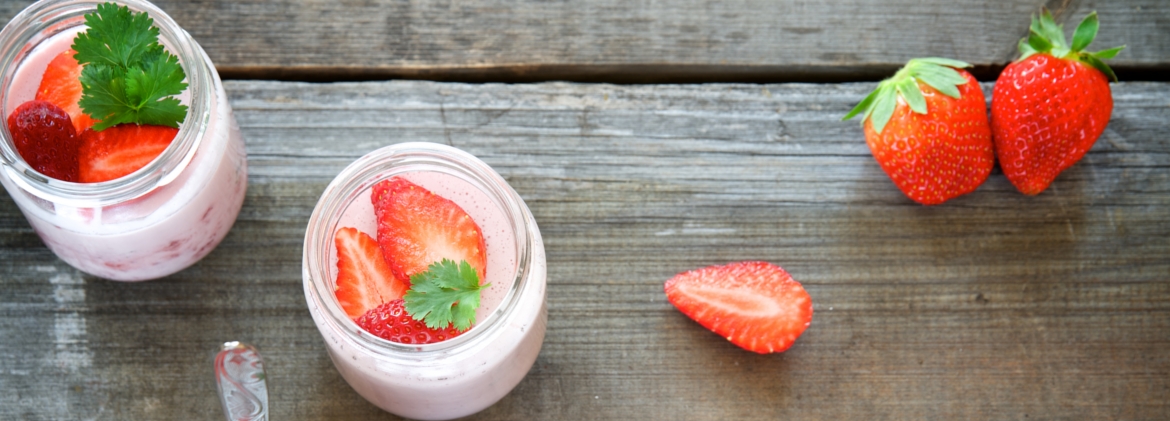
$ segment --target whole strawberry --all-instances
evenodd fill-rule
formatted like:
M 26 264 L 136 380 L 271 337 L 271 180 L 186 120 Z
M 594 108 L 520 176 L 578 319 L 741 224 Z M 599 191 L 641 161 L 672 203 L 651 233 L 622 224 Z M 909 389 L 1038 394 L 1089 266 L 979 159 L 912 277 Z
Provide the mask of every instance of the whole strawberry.
M 890 79 L 885 80 L 843 119 L 849 119 L 864 112 L 863 126 L 867 143 L 875 159 L 900 190 L 912 200 L 925 205 L 935 205 L 973 191 L 986 180 L 994 164 L 994 154 L 985 101 L 981 87 L 969 73 L 961 69 L 971 65 L 960 61 L 937 58 L 922 58 L 911 60 Z
M 1076 28 L 1071 46 L 1066 43 L 1062 27 L 1056 24 L 1051 14 L 1045 9 L 1039 18 L 1033 18 L 1028 37 L 1020 41 L 1021 58 L 1006 67 L 995 84 L 991 109 L 991 119 L 994 141 L 1001 168 L 1011 183 L 1021 192 L 1028 195 L 1036 195 L 1045 190 L 1060 173 L 1080 160 L 1100 136 L 1109 121 L 1113 104 L 1108 80 L 1117 81 L 1115 74 L 1103 61 L 1117 55 L 1124 46 L 1093 53 L 1083 51 L 1094 39 L 1099 26 L 1095 11 L 1086 17 Z

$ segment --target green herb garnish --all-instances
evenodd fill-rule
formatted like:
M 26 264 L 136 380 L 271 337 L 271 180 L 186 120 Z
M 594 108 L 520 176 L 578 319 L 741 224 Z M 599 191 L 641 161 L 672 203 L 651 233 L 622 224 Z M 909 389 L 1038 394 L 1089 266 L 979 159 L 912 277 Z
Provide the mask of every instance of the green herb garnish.
M 74 58 L 84 66 L 80 79 L 83 89 L 79 105 L 86 114 L 99 121 L 92 127 L 96 132 L 123 123 L 177 127 L 186 117 L 187 107 L 174 97 L 186 89 L 185 74 L 176 56 L 167 51 L 158 41 L 159 29 L 153 26 L 153 20 L 145 12 L 133 13 L 128 7 L 105 3 L 97 6 L 96 12 L 84 15 L 88 29 L 75 38 L 72 47 L 77 53 Z
M 462 261 L 458 264 L 448 258 L 431 264 L 426 271 L 411 276 L 411 287 L 404 296 L 406 311 L 416 320 L 423 321 L 428 328 L 439 329 L 452 325 L 461 332 L 470 328 L 475 322 L 475 311 L 480 303 L 480 291 L 491 284 L 480 285 L 478 274 L 467 261 Z

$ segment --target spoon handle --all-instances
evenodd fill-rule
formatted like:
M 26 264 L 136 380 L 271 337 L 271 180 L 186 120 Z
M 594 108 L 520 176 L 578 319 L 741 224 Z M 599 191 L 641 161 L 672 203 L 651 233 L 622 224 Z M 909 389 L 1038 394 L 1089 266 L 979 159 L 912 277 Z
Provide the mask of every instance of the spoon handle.
M 215 371 L 220 400 L 228 421 L 268 421 L 268 397 L 265 373 L 262 358 L 254 346 L 233 341 L 224 343 L 215 360 Z

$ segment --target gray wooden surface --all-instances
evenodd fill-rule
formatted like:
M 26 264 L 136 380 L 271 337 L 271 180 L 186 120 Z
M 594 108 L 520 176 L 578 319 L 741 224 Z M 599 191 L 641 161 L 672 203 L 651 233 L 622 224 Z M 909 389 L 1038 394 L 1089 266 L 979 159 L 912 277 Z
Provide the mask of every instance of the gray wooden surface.
M 306 310 L 300 279 L 301 245 L 308 216 L 324 186 L 351 160 L 384 144 L 428 140 L 462 147 L 495 167 L 527 201 L 543 231 L 549 259 L 549 331 L 537 364 L 512 394 L 472 419 L 696 419 L 1170 419 L 1170 128 L 1170 83 L 1127 82 L 1113 85 L 1116 107 L 1109 128 L 1088 155 L 1039 197 L 1022 197 L 997 171 L 978 191 L 938 207 L 921 207 L 904 198 L 871 159 L 857 123 L 838 121 L 874 84 L 728 84 L 650 85 L 391 82 L 302 84 L 274 80 L 425 79 L 479 82 L 569 80 L 597 82 L 877 81 L 911 57 L 942 56 L 967 60 L 985 81 L 1012 58 L 1031 14 L 1046 4 L 1069 29 L 1090 10 L 1098 10 L 1103 25 L 1095 47 L 1130 46 L 1112 63 L 1123 79 L 1165 79 L 1170 72 L 1170 9 L 1163 0 L 1036 0 L 957 2 L 940 0 L 616 1 L 277 0 L 157 1 L 200 42 L 225 77 L 229 94 L 248 144 L 249 197 L 225 242 L 196 266 L 163 280 L 127 285 L 81 275 L 45 249 L 6 193 L 0 195 L 0 420 L 220 420 L 211 367 L 213 352 L 224 340 L 256 343 L 267 360 L 273 420 L 394 419 L 357 396 L 336 373 Z M 675 311 L 663 298 L 662 282 L 683 270 L 752 258 L 782 265 L 809 289 L 817 311 L 808 332 L 785 354 L 760 356 L 741 351 Z M 0 0 L 0 19 L 6 21 L 30 1 Z
M 308 216 L 323 188 L 344 165 L 378 146 L 407 140 L 449 143 L 479 156 L 499 171 L 529 204 L 544 234 L 548 255 L 549 332 L 535 366 L 513 393 L 472 419 L 693 420 L 750 419 L 1170 419 L 1170 278 L 1170 83 L 1113 84 L 1116 106 L 1111 123 L 1094 148 L 1040 197 L 1021 196 L 998 171 L 976 192 L 935 208 L 916 205 L 901 195 L 868 154 L 858 123 L 838 121 L 874 84 L 684 85 L 632 86 L 564 84 L 478 85 L 413 82 L 314 84 L 251 81 L 226 84 L 250 153 L 249 191 L 243 210 L 224 243 L 196 266 L 166 279 L 138 284 L 114 283 L 79 274 L 46 250 L 6 194 L 0 195 L 0 419 L 220 420 L 211 367 L 214 348 L 227 339 L 256 343 L 266 359 L 275 420 L 396 419 L 359 398 L 339 377 L 306 310 L 301 284 L 301 245 Z M 740 350 L 680 314 L 663 297 L 662 282 L 684 269 L 757 258 L 782 265 L 807 287 L 816 304 L 812 326 L 789 352 L 762 357 Z
M 942 0 L 759 0 L 737 1 L 687 0 L 647 1 L 443 0 L 237 0 L 223 1 L 157 0 L 157 4 L 169 13 L 203 45 L 221 72 L 233 78 L 319 80 L 395 77 L 471 81 L 575 80 L 612 82 L 819 81 L 879 80 L 913 57 L 940 56 L 964 60 L 980 66 L 976 73 L 985 80 L 993 80 L 999 68 L 1015 57 L 1017 40 L 1026 35 L 1029 17 L 1046 4 L 1069 31 L 1092 9 L 1102 16 L 1096 50 L 1126 44 L 1130 47 L 1112 62 L 1123 79 L 1146 78 L 1166 79 L 1164 69 L 1170 66 L 1170 37 L 1166 36 L 1170 13 L 1165 0 L 1026 0 L 964 1 Z M 30 0 L 0 0 L 0 20 L 7 21 Z

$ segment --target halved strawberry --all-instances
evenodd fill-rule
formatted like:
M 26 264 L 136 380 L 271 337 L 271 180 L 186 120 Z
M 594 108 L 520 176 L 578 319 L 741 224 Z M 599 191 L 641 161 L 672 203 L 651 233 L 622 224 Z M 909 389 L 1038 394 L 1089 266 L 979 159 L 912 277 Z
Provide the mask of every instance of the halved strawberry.
M 77 133 L 81 133 L 92 126 L 95 122 L 91 117 L 83 112 L 78 104 L 82 94 L 82 88 L 80 77 L 83 67 L 74 58 L 76 51 L 70 49 L 61 53 L 51 61 L 43 74 L 35 99 L 53 103 L 68 113 Z
M 480 229 L 474 220 L 458 205 L 399 176 L 377 183 L 373 188 L 372 200 L 378 224 L 377 231 L 379 245 L 393 272 L 401 279 L 410 279 L 410 276 L 427 270 L 428 266 L 445 258 L 455 262 L 466 261 L 476 270 L 481 279 L 485 279 L 486 261 L 486 245 Z
M 678 274 L 665 283 L 665 290 L 668 300 L 687 316 L 740 347 L 753 352 L 762 353 L 782 352 L 788 349 L 810 324 L 813 312 L 811 298 L 799 283 L 781 268 L 766 262 L 748 261 L 704 268 Z
M 74 182 L 78 181 L 78 153 L 80 142 L 67 113 L 52 103 L 34 100 L 23 103 L 8 117 L 7 122 L 15 147 L 23 159 L 35 170 L 49 177 L 60 180 Z
M 98 132 L 90 128 L 81 133 L 81 146 L 79 152 L 80 182 L 92 183 L 116 179 L 136 171 L 151 162 L 167 148 L 178 132 L 177 128 L 162 126 L 127 124 L 121 124 Z
M 425 344 L 438 342 L 458 336 L 461 332 L 449 325 L 446 329 L 433 329 L 426 327 L 424 322 L 416 320 L 406 312 L 403 299 L 398 299 L 383 304 L 369 311 L 355 320 L 359 327 L 374 335 L 393 342 L 408 344 Z
M 335 294 L 340 305 L 350 318 L 356 318 L 386 302 L 402 298 L 409 286 L 408 282 L 397 279 L 389 269 L 376 241 L 368 235 L 354 228 L 342 227 L 335 233 L 335 244 L 337 251 L 338 276 L 336 282 Z

